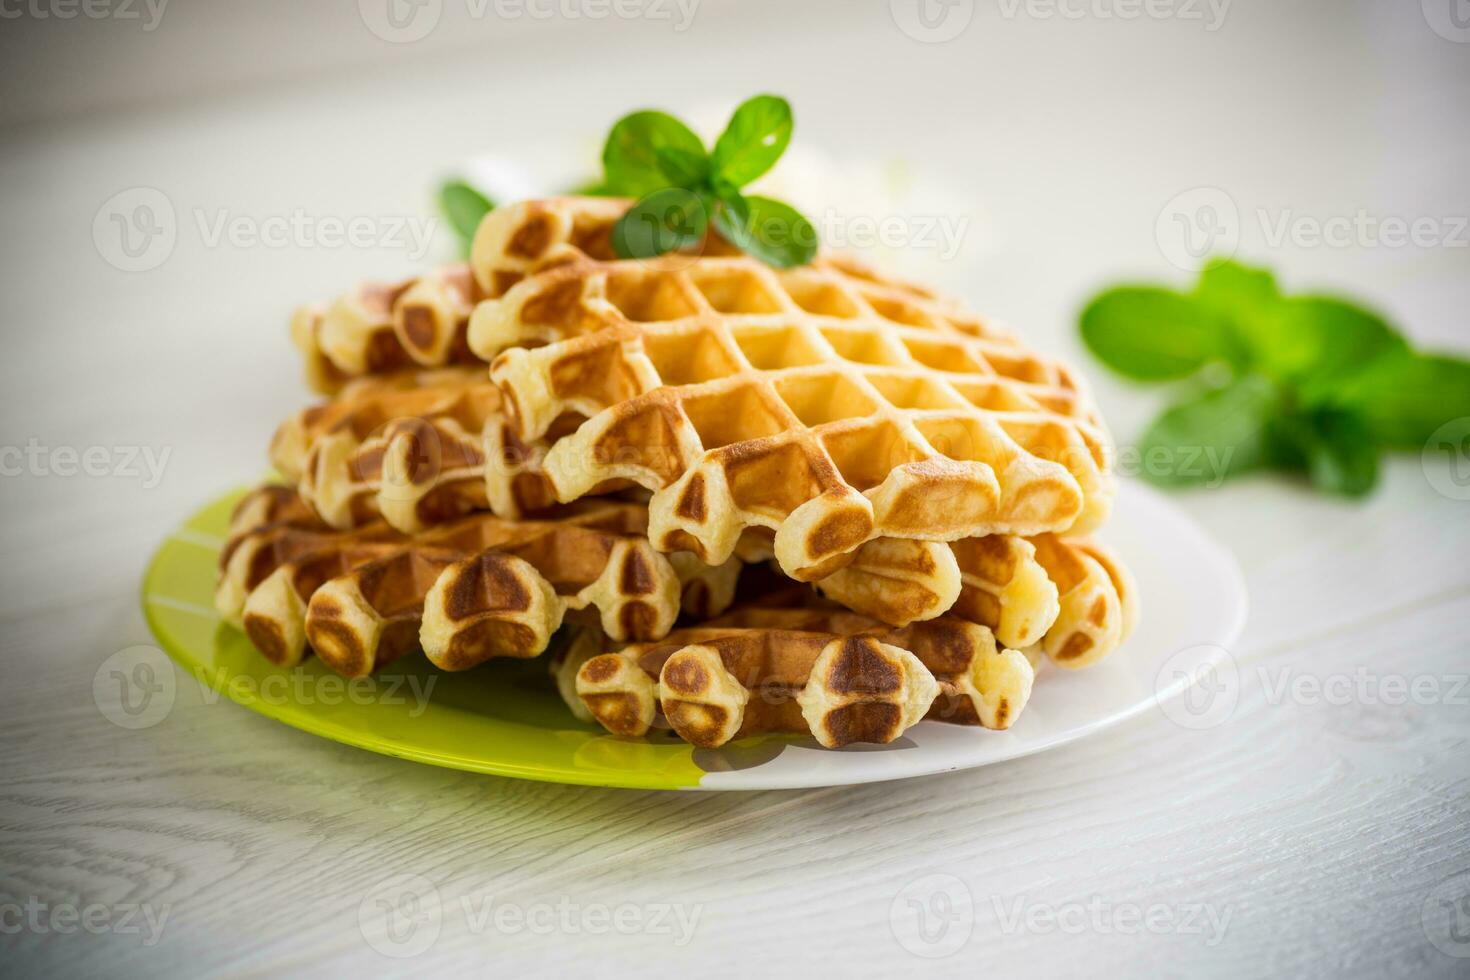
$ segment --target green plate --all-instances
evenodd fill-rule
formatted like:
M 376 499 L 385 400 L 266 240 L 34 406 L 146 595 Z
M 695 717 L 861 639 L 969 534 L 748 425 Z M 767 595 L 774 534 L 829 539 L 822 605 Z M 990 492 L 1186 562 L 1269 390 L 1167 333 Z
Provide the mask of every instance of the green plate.
M 640 741 L 620 740 L 576 719 L 562 702 L 549 677 L 544 659 L 495 661 L 463 674 L 438 671 L 421 656 L 405 657 L 374 677 L 348 681 L 310 658 L 294 669 L 277 668 L 258 654 L 241 631 L 222 622 L 213 605 L 217 555 L 234 505 L 243 492 L 235 492 L 200 509 L 158 549 L 144 577 L 142 598 L 145 615 L 161 646 L 188 675 L 239 704 L 294 727 L 336 741 L 424 763 L 525 779 L 634 788 L 696 788 L 707 770 L 695 762 L 695 749 L 667 734 Z

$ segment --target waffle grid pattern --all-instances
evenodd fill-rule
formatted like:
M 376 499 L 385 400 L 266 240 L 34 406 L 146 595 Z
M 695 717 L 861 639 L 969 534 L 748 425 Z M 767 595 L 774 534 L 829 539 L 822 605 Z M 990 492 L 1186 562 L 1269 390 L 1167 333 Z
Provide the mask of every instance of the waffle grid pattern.
M 1000 729 L 1009 727 L 1027 704 L 1034 674 L 1028 659 L 1019 652 L 999 649 L 988 629 L 948 617 L 898 630 L 843 610 L 782 608 L 778 596 L 772 605 L 747 606 L 696 628 L 677 631 L 660 642 L 633 645 L 568 665 L 576 668 L 575 691 L 586 711 L 613 734 L 637 736 L 662 723 L 688 742 L 701 747 L 717 747 L 737 737 L 772 732 L 807 734 L 829 749 L 859 741 L 888 743 L 923 718 Z
M 542 651 L 568 611 L 597 609 L 596 626 L 615 641 L 653 639 L 669 632 L 686 597 L 691 614 L 714 615 L 732 599 L 738 562 L 717 568 L 671 561 L 649 548 L 644 532 L 646 513 L 639 505 L 602 500 L 576 505 L 547 520 L 513 522 L 482 513 L 417 536 L 405 536 L 380 522 L 344 532 L 325 527 L 286 488 L 268 487 L 242 500 L 222 555 L 216 605 L 224 619 L 242 627 L 266 657 L 283 666 L 299 663 L 309 646 L 332 668 L 350 676 L 364 675 L 418 646 L 443 669 L 462 670 L 495 656 L 533 656 Z
M 684 268 L 664 268 L 658 263 L 566 264 L 521 282 L 502 299 L 480 304 L 471 326 L 471 345 L 482 355 L 490 352 L 475 331 L 491 317 L 511 326 L 535 320 L 538 301 L 569 285 L 579 290 L 574 313 L 545 314 L 565 322 L 603 325 L 542 347 L 505 349 L 490 372 L 506 395 L 522 438 L 538 438 L 568 412 L 591 418 L 551 447 L 544 466 L 560 500 L 575 499 L 610 477 L 630 480 L 654 490 L 652 530 L 657 547 L 691 550 L 715 562 L 727 557 L 745 526 L 775 529 L 777 558 L 790 576 L 808 581 L 842 564 L 843 556 L 877 535 L 944 541 L 987 534 L 1090 530 L 1104 520 L 1112 494 L 1105 435 L 1066 369 L 1023 352 L 1010 342 L 963 334 L 953 325 L 920 327 L 873 319 L 871 304 L 850 295 L 852 316 L 810 313 L 772 271 L 745 260 L 707 259 Z M 831 270 L 813 270 L 802 274 L 824 282 L 828 296 L 848 284 Z M 638 303 L 605 299 L 618 291 L 642 296 Z M 636 290 L 616 282 L 631 277 L 643 282 Z

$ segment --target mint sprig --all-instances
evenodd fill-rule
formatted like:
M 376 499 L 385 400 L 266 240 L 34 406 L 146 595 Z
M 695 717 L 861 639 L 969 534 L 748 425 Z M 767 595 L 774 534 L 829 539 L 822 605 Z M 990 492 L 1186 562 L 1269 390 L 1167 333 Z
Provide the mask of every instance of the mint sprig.
M 1086 306 L 1080 318 L 1081 337 L 1094 355 L 1119 374 L 1140 382 L 1191 381 L 1192 392 L 1158 418 L 1140 438 L 1139 451 L 1145 477 L 1172 486 L 1199 483 L 1254 470 L 1270 469 L 1301 472 L 1322 490 L 1361 497 L 1377 484 L 1381 453 L 1393 449 L 1419 450 L 1443 423 L 1470 415 L 1470 360 L 1415 351 L 1398 330 L 1374 312 L 1335 296 L 1284 296 L 1270 271 L 1220 260 L 1206 267 L 1192 291 L 1184 292 L 1158 286 L 1121 286 L 1099 293 Z M 1216 467 L 1149 465 L 1150 460 L 1197 459 L 1202 453 L 1218 463 Z
M 464 180 L 456 178 L 447 181 L 441 185 L 438 197 L 439 207 L 451 229 L 459 240 L 461 254 L 468 259 L 476 231 L 481 221 L 495 206 L 490 198 Z
M 769 171 L 786 151 L 794 126 L 794 116 L 786 99 L 760 94 L 739 106 L 710 152 L 688 126 L 668 113 L 646 110 L 626 115 L 613 126 L 603 150 L 604 179 L 597 190 L 608 195 L 640 198 L 613 230 L 612 244 L 623 258 L 646 258 L 698 246 L 711 224 L 732 244 L 769 265 L 784 269 L 809 263 L 817 252 L 817 234 L 811 223 L 792 206 L 769 198 L 741 194 L 741 189 Z

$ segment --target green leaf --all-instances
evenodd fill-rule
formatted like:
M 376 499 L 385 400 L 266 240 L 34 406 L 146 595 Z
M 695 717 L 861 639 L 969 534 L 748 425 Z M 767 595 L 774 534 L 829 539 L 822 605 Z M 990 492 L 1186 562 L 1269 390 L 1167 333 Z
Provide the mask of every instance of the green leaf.
M 1147 430 L 1139 442 L 1139 463 L 1143 477 L 1162 486 L 1217 485 L 1230 476 L 1271 464 L 1273 457 L 1271 421 L 1280 407 L 1280 395 L 1270 381 L 1249 375 L 1223 388 L 1212 390 L 1167 410 Z
M 709 157 L 701 150 L 697 153 L 681 148 L 664 146 L 657 149 L 655 157 L 660 170 L 672 185 L 691 190 L 698 188 L 708 177 L 710 166 Z
M 1222 345 L 1224 357 L 1241 373 L 1249 371 L 1254 362 L 1251 339 L 1259 333 L 1259 325 L 1273 314 L 1282 297 L 1273 274 L 1267 269 L 1249 266 L 1232 260 L 1214 260 L 1202 270 L 1193 295 L 1223 321 L 1224 331 Z
M 817 232 L 809 221 L 791 206 L 769 198 L 734 194 L 722 196 L 714 218 L 715 227 L 725 239 L 748 254 L 776 268 L 789 268 L 807 264 L 815 257 L 818 247 Z
M 1304 469 L 1314 485 L 1325 491 L 1359 498 L 1370 492 L 1378 483 L 1380 451 L 1363 419 L 1350 412 L 1333 409 L 1317 410 L 1289 414 L 1279 418 L 1273 427 L 1279 464 Z
M 1318 405 L 1329 399 L 1334 389 L 1355 373 L 1364 370 L 1379 359 L 1403 354 L 1409 348 L 1401 336 L 1378 315 L 1337 298 L 1308 296 L 1282 300 L 1270 315 L 1254 322 L 1254 335 L 1248 338 L 1255 365 L 1264 375 L 1297 385 L 1302 402 Z
M 600 197 L 617 196 L 608 189 L 604 180 L 599 178 L 587 180 L 575 186 L 566 193 L 572 196 L 595 196 Z
M 789 144 L 794 126 L 794 118 L 789 104 L 785 99 L 770 95 L 758 95 L 739 106 L 715 146 L 712 156 L 713 172 L 736 188 L 742 187 L 766 173 L 779 159 Z
M 649 258 L 678 250 L 697 246 L 703 241 L 708 225 L 709 216 L 706 204 L 698 195 L 681 188 L 664 188 L 642 198 L 614 226 L 611 237 L 614 249 L 622 258 Z
M 1213 260 L 1202 270 L 1193 295 L 1233 318 L 1239 316 L 1252 316 L 1268 310 L 1282 299 L 1273 274 L 1267 269 L 1249 266 L 1232 260 Z
M 494 208 L 493 201 L 463 180 L 446 181 L 439 190 L 439 205 L 448 223 L 461 242 L 464 255 L 468 256 L 470 247 L 482 218 Z
M 632 113 L 619 120 L 610 131 L 603 152 L 605 184 L 612 194 L 639 197 L 667 186 L 669 181 L 657 162 L 659 148 L 670 148 L 701 155 L 705 154 L 702 142 L 685 124 L 667 113 L 649 110 Z
M 1080 318 L 1082 338 L 1094 355 L 1116 372 L 1139 381 L 1160 381 L 1182 378 L 1192 374 L 1208 362 L 1225 356 L 1222 321 L 1198 300 L 1163 288 L 1119 287 L 1099 294 L 1085 308 Z
M 1373 439 L 1395 448 L 1419 450 L 1440 427 L 1453 420 L 1470 417 L 1470 361 L 1448 356 L 1405 352 L 1395 356 L 1381 359 L 1341 383 L 1332 394 L 1332 402 L 1350 410 L 1362 417 Z

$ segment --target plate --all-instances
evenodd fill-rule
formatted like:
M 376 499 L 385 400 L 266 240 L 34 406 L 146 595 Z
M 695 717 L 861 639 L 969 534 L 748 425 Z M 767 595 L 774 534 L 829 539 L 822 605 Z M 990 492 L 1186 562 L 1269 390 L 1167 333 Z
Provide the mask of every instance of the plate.
M 1123 488 L 1103 538 L 1116 548 L 1137 577 L 1143 610 L 1141 626 L 1123 647 L 1098 665 L 1074 672 L 1051 668 L 1039 671 L 1031 700 L 1012 731 L 996 732 L 932 722 L 920 722 L 892 745 L 823 750 L 810 738 L 771 736 L 746 738 L 716 750 L 695 749 L 666 732 L 645 740 L 620 740 L 574 718 L 551 685 L 543 660 L 495 661 L 465 673 L 440 673 L 421 656 L 404 658 L 374 677 L 347 682 L 312 658 L 294 669 L 275 668 L 256 653 L 241 632 L 223 623 L 212 607 L 217 555 L 237 492 L 201 508 L 158 549 L 143 579 L 143 610 L 162 648 L 199 684 L 261 714 L 324 738 L 419 762 L 515 778 L 627 788 L 738 790 L 780 789 L 866 783 L 977 767 L 1041 751 L 1090 735 L 1164 703 L 1201 678 L 1239 637 L 1247 612 L 1247 593 L 1236 561 L 1171 502 L 1147 487 L 1129 481 Z M 1169 715 L 1186 725 L 1190 717 L 1176 708 Z

